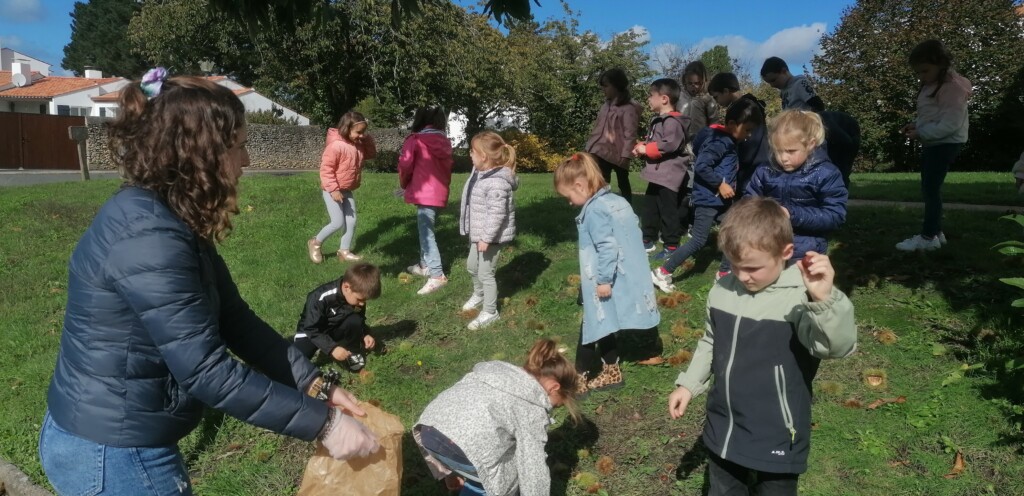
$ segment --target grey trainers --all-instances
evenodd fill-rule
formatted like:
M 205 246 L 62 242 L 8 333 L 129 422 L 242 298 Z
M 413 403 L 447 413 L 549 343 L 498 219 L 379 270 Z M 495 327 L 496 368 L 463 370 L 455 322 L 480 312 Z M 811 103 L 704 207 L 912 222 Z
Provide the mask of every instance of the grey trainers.
M 931 239 L 926 239 L 920 235 L 916 235 L 896 244 L 895 248 L 901 251 L 929 251 L 937 249 L 941 247 L 941 242 L 939 236 L 934 237 Z
M 411 265 L 407 267 L 407 272 L 410 274 L 420 276 L 429 276 L 430 274 L 428 269 L 421 264 L 417 263 L 418 264 Z
M 474 293 L 464 304 L 462 308 L 463 311 L 467 311 L 472 310 L 476 308 L 482 304 L 483 300 L 483 296 Z

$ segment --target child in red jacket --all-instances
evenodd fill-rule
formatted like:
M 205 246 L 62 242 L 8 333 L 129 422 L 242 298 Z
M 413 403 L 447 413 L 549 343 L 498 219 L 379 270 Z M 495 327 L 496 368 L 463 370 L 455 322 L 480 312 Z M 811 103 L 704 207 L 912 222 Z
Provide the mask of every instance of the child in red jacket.
M 420 108 L 415 114 L 410 134 L 405 140 L 399 158 L 398 167 L 400 187 L 404 190 L 405 203 L 416 205 L 420 250 L 420 262 L 408 267 L 408 273 L 425 276 L 438 281 L 447 281 L 434 234 L 437 212 L 447 204 L 453 164 L 452 145 L 446 134 L 447 113 L 439 106 Z
M 331 221 L 322 228 L 318 234 L 307 242 L 309 257 L 313 263 L 321 263 L 323 259 L 321 247 L 324 240 L 337 231 L 344 230 L 337 255 L 340 261 L 359 261 L 360 257 L 351 252 L 351 248 L 356 224 L 356 207 L 353 192 L 360 185 L 363 160 L 375 158 L 376 148 L 373 138 L 366 131 L 368 123 L 361 113 L 349 111 L 342 116 L 336 128 L 329 128 L 327 136 L 327 141 L 321 160 L 320 172 L 322 195 Z

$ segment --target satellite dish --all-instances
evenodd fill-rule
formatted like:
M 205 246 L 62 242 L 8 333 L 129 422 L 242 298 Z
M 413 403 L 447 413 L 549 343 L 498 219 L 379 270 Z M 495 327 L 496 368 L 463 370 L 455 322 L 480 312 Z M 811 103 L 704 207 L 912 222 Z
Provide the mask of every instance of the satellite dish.
M 23 74 L 19 73 L 12 74 L 12 83 L 17 87 L 25 87 L 28 83 L 28 78 Z

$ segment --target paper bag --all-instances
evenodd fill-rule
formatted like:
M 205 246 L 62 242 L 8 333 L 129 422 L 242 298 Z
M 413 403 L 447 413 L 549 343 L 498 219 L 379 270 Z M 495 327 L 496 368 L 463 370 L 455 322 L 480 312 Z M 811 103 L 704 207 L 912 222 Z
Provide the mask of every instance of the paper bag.
M 366 411 L 367 417 L 354 417 L 368 427 L 379 438 L 380 450 L 368 457 L 340 461 L 332 459 L 326 449 L 318 441 L 316 451 L 307 464 L 297 496 L 399 496 L 402 476 L 402 439 L 404 428 L 398 417 L 368 403 L 360 403 L 360 407 Z

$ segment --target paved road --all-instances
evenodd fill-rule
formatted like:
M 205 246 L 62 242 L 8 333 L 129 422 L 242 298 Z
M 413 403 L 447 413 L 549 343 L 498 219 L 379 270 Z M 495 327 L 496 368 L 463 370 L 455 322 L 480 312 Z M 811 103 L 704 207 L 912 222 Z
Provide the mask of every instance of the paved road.
M 19 186 L 60 182 L 69 182 L 82 180 L 78 171 L 32 171 L 0 170 L 0 187 Z M 1024 214 L 1024 206 L 977 205 L 973 204 L 951 203 L 944 203 L 944 208 L 958 210 L 1001 212 L 1011 211 Z M 880 200 L 871 200 L 851 199 L 848 204 L 855 206 L 923 208 L 923 204 L 919 202 L 904 202 Z M 244 174 L 262 174 L 287 175 L 310 171 L 253 169 L 245 170 Z M 119 177 L 115 171 L 91 171 L 91 177 L 97 179 L 111 179 Z
M 4 169 L 0 171 L 0 188 L 5 187 L 52 183 L 81 181 L 81 174 L 77 171 L 30 171 Z M 289 175 L 306 171 L 284 170 L 269 170 L 255 169 L 243 171 L 247 174 L 262 174 Z M 90 171 L 90 179 L 115 179 L 119 176 L 116 171 L 106 170 L 102 171 Z

